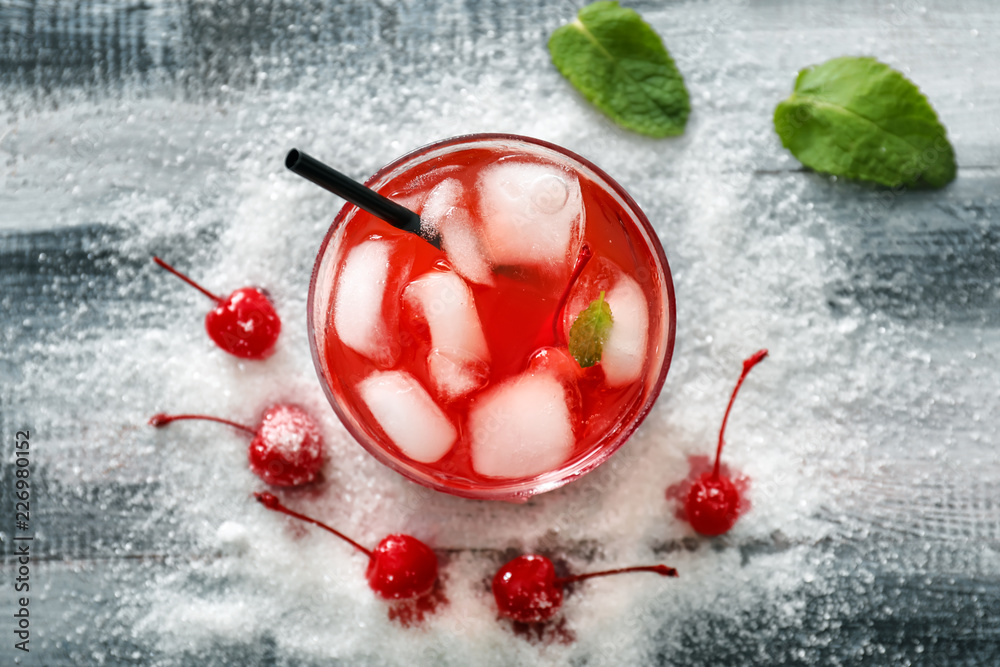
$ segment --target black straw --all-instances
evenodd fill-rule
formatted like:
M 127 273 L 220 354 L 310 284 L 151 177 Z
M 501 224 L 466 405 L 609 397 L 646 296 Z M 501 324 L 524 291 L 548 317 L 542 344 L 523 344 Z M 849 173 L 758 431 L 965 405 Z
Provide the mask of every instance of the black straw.
M 440 248 L 438 236 L 422 232 L 420 218 L 418 214 L 394 202 L 312 157 L 296 149 L 291 149 L 286 157 L 285 165 L 288 169 L 321 187 L 339 196 L 358 207 L 400 229 L 420 236 L 436 247 Z

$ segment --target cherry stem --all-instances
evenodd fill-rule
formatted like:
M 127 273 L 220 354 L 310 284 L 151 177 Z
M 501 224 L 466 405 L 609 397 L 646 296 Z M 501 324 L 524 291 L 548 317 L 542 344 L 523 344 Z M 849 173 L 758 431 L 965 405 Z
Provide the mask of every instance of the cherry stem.
M 280 512 L 306 522 L 317 526 L 335 535 L 353 546 L 371 558 L 374 553 L 335 529 L 317 520 L 289 509 L 280 502 L 276 496 L 268 492 L 254 492 L 254 497 L 267 508 L 274 511 Z
M 211 421 L 224 424 L 251 434 L 256 436 L 256 431 L 248 426 L 224 419 L 211 416 L 190 414 L 170 415 L 159 413 L 150 418 L 149 424 L 155 427 L 161 427 L 175 421 L 184 420 L 200 420 Z
M 718 479 L 720 475 L 720 460 L 724 442 L 723 438 L 730 412 L 736 397 L 744 381 L 750 370 L 766 357 L 769 352 L 765 349 L 761 349 L 743 361 L 743 369 L 738 381 L 733 391 L 723 418 L 718 441 L 716 457 L 713 472 L 713 478 Z
M 553 581 L 556 585 L 561 586 L 566 584 L 591 578 L 633 572 L 651 572 L 670 577 L 677 577 L 678 573 L 676 569 L 662 564 L 650 566 L 639 566 L 609 570 L 557 578 Z
M 568 302 L 570 294 L 574 285 L 579 278 L 587 264 L 593 256 L 593 252 L 588 244 L 584 243 L 580 250 L 570 277 L 568 282 L 559 300 L 556 308 L 552 326 L 554 340 L 559 340 L 561 337 L 559 333 L 563 310 Z
M 154 262 L 162 268 L 173 274 L 218 303 L 222 302 L 221 298 L 207 290 L 184 274 L 180 272 L 162 260 L 158 257 L 154 256 L 153 258 Z

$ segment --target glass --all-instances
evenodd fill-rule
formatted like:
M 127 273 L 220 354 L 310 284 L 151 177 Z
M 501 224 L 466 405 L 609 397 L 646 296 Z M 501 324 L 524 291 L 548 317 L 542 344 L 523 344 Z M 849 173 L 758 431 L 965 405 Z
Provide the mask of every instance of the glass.
M 469 464 L 468 448 L 471 429 L 462 421 L 470 404 L 453 410 L 450 403 L 445 408 L 460 434 L 454 452 L 435 463 L 420 463 L 403 454 L 378 423 L 359 395 L 358 383 L 365 371 L 359 370 L 357 356 L 339 342 L 333 324 L 334 298 L 338 273 L 350 251 L 382 224 L 389 235 L 396 231 L 348 203 L 336 216 L 320 247 L 309 290 L 308 309 L 310 345 L 320 381 L 333 408 L 349 432 L 374 457 L 406 477 L 429 488 L 462 497 L 522 502 L 534 495 L 560 487 L 601 465 L 625 442 L 645 418 L 662 388 L 671 360 L 675 336 L 675 304 L 671 273 L 661 245 L 647 218 L 621 186 L 587 160 L 567 150 L 544 141 L 515 135 L 481 134 L 450 138 L 415 150 L 379 170 L 365 185 L 407 205 L 414 205 L 440 182 L 463 171 L 482 170 L 501 162 L 540 163 L 577 176 L 585 215 L 584 241 L 595 253 L 580 279 L 599 273 L 608 262 L 600 258 L 611 256 L 640 287 L 646 302 L 648 324 L 644 358 L 638 378 L 624 389 L 590 395 L 584 387 L 580 404 L 591 409 L 574 424 L 575 443 L 569 458 L 555 468 L 527 476 L 510 478 L 479 475 Z M 496 356 L 497 341 L 515 338 L 520 322 L 510 323 L 506 312 L 483 312 L 488 306 L 476 299 L 487 340 L 491 338 L 491 327 L 507 326 L 501 337 L 494 336 L 490 350 Z M 406 351 L 415 339 L 400 326 L 399 340 L 392 340 L 393 352 Z M 563 337 L 571 324 L 571 297 L 562 318 L 552 314 Z M 516 271 L 513 280 L 546 282 L 553 279 L 544 272 L 524 275 Z M 432 252 L 429 244 L 408 235 L 414 242 L 417 253 Z M 588 305 L 576 298 L 575 313 Z M 389 308 L 397 308 L 394 295 L 387 298 Z M 472 285 L 477 294 L 488 288 Z M 466 192 L 467 198 L 480 196 L 478 192 Z M 589 377 L 601 372 L 588 368 Z M 414 270 L 403 282 L 417 276 Z M 591 386 L 581 379 L 580 387 Z

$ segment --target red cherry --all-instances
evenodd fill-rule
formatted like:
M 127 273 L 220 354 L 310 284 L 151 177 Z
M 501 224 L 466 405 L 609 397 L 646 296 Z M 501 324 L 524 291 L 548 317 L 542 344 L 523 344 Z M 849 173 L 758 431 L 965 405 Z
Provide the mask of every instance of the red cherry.
M 721 454 L 724 443 L 724 434 L 730 412 L 738 392 L 750 370 L 766 357 L 769 352 L 763 348 L 744 361 L 742 373 L 733 391 L 722 421 L 713 471 L 702 475 L 693 483 L 685 499 L 685 509 L 686 515 L 692 526 L 698 533 L 708 536 L 718 536 L 730 530 L 736 522 L 741 512 L 742 501 L 738 490 L 731 479 L 720 471 Z
M 318 425 L 307 412 L 294 405 L 278 405 L 266 410 L 249 448 L 249 463 L 251 470 L 269 484 L 276 486 L 297 486 L 313 481 L 318 474 L 323 462 L 323 443 Z
M 523 623 L 537 623 L 549 620 L 558 612 L 563 600 L 563 588 L 566 584 L 590 578 L 638 571 L 653 572 L 664 576 L 677 577 L 676 569 L 663 565 L 629 567 L 558 578 L 551 560 L 541 555 L 522 555 L 504 565 L 493 578 L 492 589 L 499 610 L 502 615 Z
M 272 493 L 254 493 L 255 498 L 266 507 L 320 527 L 344 540 L 369 557 L 369 562 L 366 575 L 370 588 L 380 597 L 387 600 L 399 600 L 416 598 L 431 593 L 437 581 L 438 567 L 436 555 L 426 544 L 411 536 L 400 534 L 389 535 L 380 542 L 374 551 L 367 549 L 345 535 L 323 523 L 285 507 Z
M 264 359 L 272 353 L 281 329 L 281 323 L 272 303 L 262 291 L 254 287 L 238 288 L 225 300 L 210 292 L 159 258 L 154 256 L 154 263 L 177 276 L 216 302 L 217 306 L 206 315 L 205 324 L 208 335 L 221 349 L 240 358 L 253 359 Z
M 561 608 L 563 597 L 562 587 L 556 584 L 555 570 L 551 560 L 543 556 L 535 555 L 522 555 L 504 565 L 494 576 L 492 584 L 493 593 L 498 607 L 501 614 L 517 621 L 529 623 L 547 621 Z
M 687 517 L 695 531 L 706 536 L 718 536 L 730 530 L 736 522 L 740 514 L 741 499 L 738 491 L 732 481 L 726 476 L 721 474 L 717 477 L 712 473 L 705 473 L 694 482 L 685 501 Z
M 436 555 L 426 544 L 411 536 L 403 534 L 393 534 L 384 538 L 374 550 L 366 572 L 366 577 L 371 588 L 382 597 L 386 599 L 405 599 L 418 597 L 430 592 L 436 582 L 438 565 Z
M 319 427 L 309 414 L 297 406 L 280 404 L 266 410 L 256 430 L 244 425 L 216 417 L 186 414 L 178 415 L 157 414 L 148 421 L 152 426 L 161 427 L 178 420 L 204 420 L 222 423 L 247 432 L 253 435 L 248 452 L 250 469 L 267 483 L 276 486 L 296 486 L 306 484 L 316 479 L 322 466 L 324 449 Z

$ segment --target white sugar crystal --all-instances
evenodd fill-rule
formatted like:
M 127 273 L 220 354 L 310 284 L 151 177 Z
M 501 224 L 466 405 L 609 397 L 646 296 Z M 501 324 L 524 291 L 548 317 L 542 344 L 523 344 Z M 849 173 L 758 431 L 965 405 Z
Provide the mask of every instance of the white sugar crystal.
M 486 169 L 479 179 L 480 210 L 487 243 L 496 265 L 537 266 L 549 271 L 560 271 L 566 268 L 579 249 L 584 229 L 584 212 L 579 181 L 575 175 L 552 166 L 521 162 L 506 161 Z
M 389 241 L 378 239 L 363 242 L 351 250 L 346 259 L 336 284 L 333 324 L 337 335 L 344 345 L 374 361 L 378 365 L 384 367 L 391 366 L 395 358 L 395 350 L 389 343 L 393 338 L 384 313 L 384 302 L 389 281 L 391 248 Z
M 443 399 L 450 400 L 476 389 L 486 381 L 489 353 L 471 290 L 457 274 L 451 271 L 434 271 L 423 275 L 411 282 L 404 291 L 404 299 L 426 320 L 430 330 L 432 350 L 428 358 L 429 368 L 437 392 Z
M 246 527 L 241 523 L 234 521 L 227 520 L 220 524 L 216 532 L 216 542 L 221 550 L 226 553 L 235 554 L 241 554 L 246 552 L 250 545 L 250 538 Z
M 612 313 L 613 323 L 600 362 L 607 384 L 613 387 L 630 383 L 638 380 L 642 373 L 647 354 L 647 344 L 649 321 L 647 299 L 638 283 L 634 279 L 622 274 L 605 297 Z
M 393 443 L 408 457 L 418 462 L 429 463 L 439 460 L 450 450 L 457 437 L 456 429 L 420 383 L 411 375 L 402 371 L 387 371 L 374 373 L 358 384 L 358 392 L 378 423 Z
M 493 285 L 492 269 L 482 239 L 476 229 L 470 213 L 460 205 L 462 196 L 462 185 L 457 179 L 446 179 L 433 189 L 427 197 L 421 216 L 422 225 L 432 232 L 440 234 L 442 247 L 455 271 L 467 280 L 480 284 Z
M 477 399 L 470 410 L 469 425 L 473 468 L 481 475 L 499 478 L 517 478 L 534 476 L 557 468 L 569 458 L 574 444 L 574 436 L 564 386 L 554 375 L 546 373 L 532 374 L 525 373 L 511 380 Z

